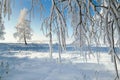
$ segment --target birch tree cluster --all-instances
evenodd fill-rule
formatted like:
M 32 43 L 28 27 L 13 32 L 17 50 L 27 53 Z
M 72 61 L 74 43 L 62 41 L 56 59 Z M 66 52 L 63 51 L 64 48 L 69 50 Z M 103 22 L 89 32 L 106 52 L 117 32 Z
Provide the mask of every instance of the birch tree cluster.
M 73 33 L 75 40 L 79 46 L 80 47 L 84 46 L 85 45 L 89 46 L 94 44 L 99 45 L 101 45 L 101 42 L 109 46 L 109 53 L 111 56 L 111 58 L 115 65 L 116 74 L 116 78 L 114 79 L 119 79 L 119 74 L 117 68 L 118 68 L 117 64 L 117 60 L 119 62 L 120 60 L 117 54 L 115 47 L 119 47 L 120 45 L 120 1 L 116 0 L 51 0 L 52 4 L 51 11 L 50 15 L 44 23 L 48 25 L 45 26 L 48 31 L 47 35 L 51 36 L 50 37 L 50 47 L 52 47 L 52 35 L 55 30 L 57 35 L 60 47 L 59 48 L 60 51 L 59 54 L 60 55 L 63 49 L 64 51 L 65 47 L 67 35 L 67 32 L 68 26 L 66 25 L 68 21 L 67 20 L 68 16 L 71 22 L 71 26 L 73 29 Z

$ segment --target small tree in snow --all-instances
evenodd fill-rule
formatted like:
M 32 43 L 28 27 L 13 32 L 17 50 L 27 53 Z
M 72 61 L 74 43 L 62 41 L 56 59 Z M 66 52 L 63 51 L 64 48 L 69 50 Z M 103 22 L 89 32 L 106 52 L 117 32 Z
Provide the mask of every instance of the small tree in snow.
M 31 31 L 32 31 L 30 27 L 30 21 L 26 19 L 27 13 L 27 9 L 23 8 L 25 9 L 21 10 L 20 14 L 19 21 L 16 27 L 15 27 L 17 31 L 18 32 L 14 33 L 14 37 L 17 38 L 18 36 L 19 40 L 20 41 L 24 41 L 27 46 L 27 39 L 31 39 L 32 34 Z

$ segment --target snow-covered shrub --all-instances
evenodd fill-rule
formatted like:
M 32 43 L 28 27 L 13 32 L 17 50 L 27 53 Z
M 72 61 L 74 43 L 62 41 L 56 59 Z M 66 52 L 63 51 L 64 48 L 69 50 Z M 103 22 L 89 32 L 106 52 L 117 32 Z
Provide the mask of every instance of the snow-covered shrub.
M 7 75 L 9 71 L 9 66 L 8 62 L 0 61 L 0 80 L 4 80 L 2 79 L 5 78 L 6 74 Z

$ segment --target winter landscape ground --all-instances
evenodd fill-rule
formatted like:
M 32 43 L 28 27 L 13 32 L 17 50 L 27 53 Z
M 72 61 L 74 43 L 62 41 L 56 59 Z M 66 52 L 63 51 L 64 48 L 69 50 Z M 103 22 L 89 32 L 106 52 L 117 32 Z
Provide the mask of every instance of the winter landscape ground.
M 57 47 L 56 43 L 53 47 L 53 59 L 50 59 L 49 56 L 49 46 L 46 44 L 28 44 L 26 47 L 24 44 L 6 43 L 1 43 L 0 50 L 0 65 L 3 65 L 1 66 L 0 67 L 0 80 L 114 80 L 115 78 L 115 74 L 114 63 L 111 62 L 111 57 L 107 52 L 109 48 L 102 47 L 96 48 L 94 47 L 92 50 L 93 53 L 92 54 L 88 54 L 87 51 L 82 53 L 81 55 L 79 51 L 75 51 L 73 47 L 69 45 L 67 47 L 67 51 L 61 54 L 62 58 L 62 62 L 60 64 L 58 61 L 58 56 Z M 120 63 L 118 63 L 118 68 L 120 73 Z

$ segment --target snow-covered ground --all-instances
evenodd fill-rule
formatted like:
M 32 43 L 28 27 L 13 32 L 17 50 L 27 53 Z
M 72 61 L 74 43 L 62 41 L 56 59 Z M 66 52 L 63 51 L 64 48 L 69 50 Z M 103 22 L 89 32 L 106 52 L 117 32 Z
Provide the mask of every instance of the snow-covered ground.
M 8 73 L 3 75 L 2 76 L 2 80 L 114 80 L 115 76 L 115 72 L 114 65 L 115 64 L 111 63 L 111 57 L 109 54 L 101 52 L 98 60 L 98 53 L 96 53 L 85 56 L 85 53 L 80 55 L 78 52 L 74 51 L 70 51 L 62 54 L 62 61 L 60 64 L 58 61 L 58 53 L 56 52 L 53 53 L 53 59 L 49 59 L 49 52 L 36 50 L 35 48 L 35 51 L 33 46 L 31 51 L 27 50 L 14 50 L 8 49 L 10 50 L 0 49 L 2 50 L 0 53 L 0 62 L 5 61 L 3 62 L 9 64 Z M 118 63 L 118 64 L 119 74 L 120 72 L 120 63 Z M 0 48 L 5 48 L 2 46 L 0 46 Z M 0 73 L 5 72 L 1 70 L 0 70 L 1 72 Z

